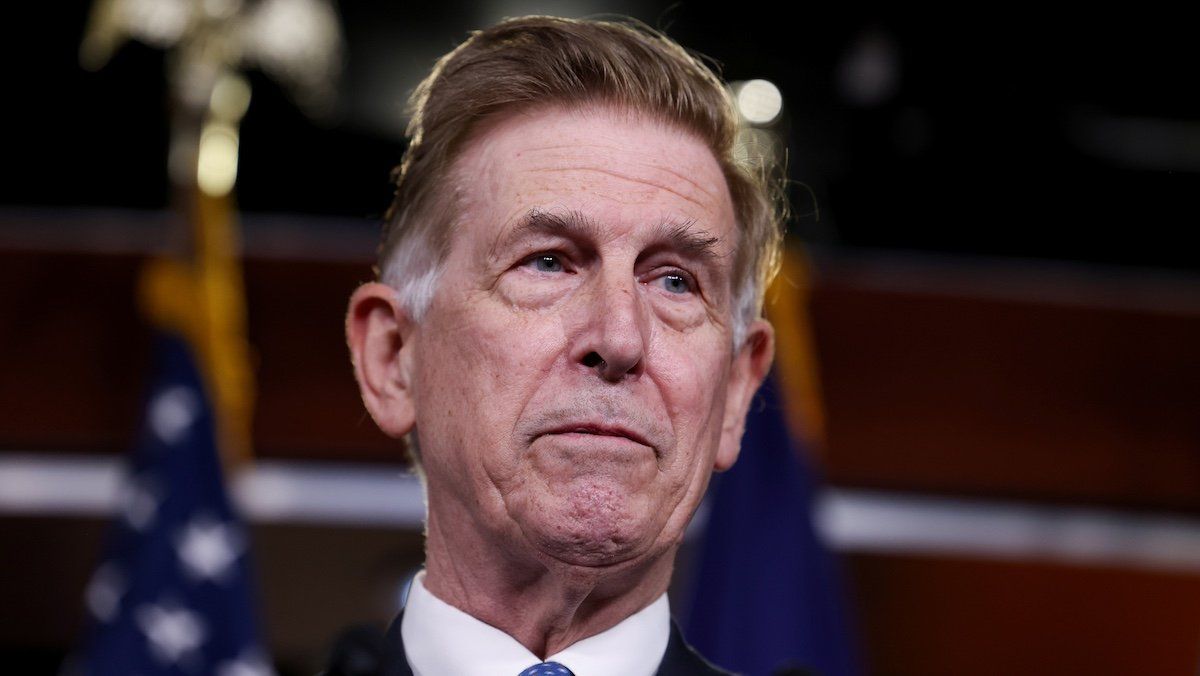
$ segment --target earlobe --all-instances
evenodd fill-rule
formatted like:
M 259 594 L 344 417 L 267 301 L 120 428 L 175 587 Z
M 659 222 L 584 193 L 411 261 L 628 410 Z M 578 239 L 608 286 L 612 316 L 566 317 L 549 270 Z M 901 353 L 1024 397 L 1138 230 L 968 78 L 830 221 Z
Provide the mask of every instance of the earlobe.
M 714 463 L 714 470 L 720 472 L 733 466 L 739 453 L 746 418 L 751 401 L 770 369 L 774 354 L 774 338 L 773 329 L 767 321 L 761 319 L 756 321 L 748 328 L 746 338 L 734 358 L 727 390 L 725 411 L 720 443 Z
M 406 312 L 400 305 L 392 288 L 380 283 L 368 283 L 358 287 L 351 297 L 346 319 L 346 335 L 355 375 L 365 407 L 382 431 L 392 437 L 401 438 L 412 429 L 415 419 L 409 362 L 411 330 L 412 326 Z

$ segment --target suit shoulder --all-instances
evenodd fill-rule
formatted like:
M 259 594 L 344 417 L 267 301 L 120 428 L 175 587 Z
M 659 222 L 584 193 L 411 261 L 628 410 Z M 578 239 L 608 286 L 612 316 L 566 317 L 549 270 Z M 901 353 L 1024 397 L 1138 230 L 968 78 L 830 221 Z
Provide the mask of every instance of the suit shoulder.
M 684 640 L 681 632 L 676 624 L 672 621 L 670 639 L 661 664 L 656 676 L 735 676 L 732 672 L 726 671 L 712 664 L 702 656 Z

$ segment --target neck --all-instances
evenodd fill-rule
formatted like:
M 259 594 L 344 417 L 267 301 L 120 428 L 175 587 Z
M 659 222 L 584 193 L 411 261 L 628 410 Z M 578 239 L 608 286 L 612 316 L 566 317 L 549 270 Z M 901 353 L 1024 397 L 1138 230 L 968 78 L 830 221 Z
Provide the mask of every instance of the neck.
M 455 530 L 452 541 L 431 507 L 427 535 L 425 585 L 428 591 L 443 601 L 509 634 L 542 660 L 580 640 L 601 633 L 645 607 L 666 592 L 673 566 L 674 548 L 648 560 L 625 562 L 608 566 L 579 566 L 533 552 L 511 538 L 490 538 L 485 534 Z

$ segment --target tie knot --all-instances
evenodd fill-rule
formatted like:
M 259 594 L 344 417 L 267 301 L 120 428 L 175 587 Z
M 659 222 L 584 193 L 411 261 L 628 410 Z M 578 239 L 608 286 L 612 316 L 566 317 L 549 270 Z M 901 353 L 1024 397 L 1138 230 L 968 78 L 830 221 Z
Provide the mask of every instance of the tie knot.
M 518 675 L 521 676 L 574 676 L 573 672 L 561 664 L 554 662 L 544 662 L 527 668 Z

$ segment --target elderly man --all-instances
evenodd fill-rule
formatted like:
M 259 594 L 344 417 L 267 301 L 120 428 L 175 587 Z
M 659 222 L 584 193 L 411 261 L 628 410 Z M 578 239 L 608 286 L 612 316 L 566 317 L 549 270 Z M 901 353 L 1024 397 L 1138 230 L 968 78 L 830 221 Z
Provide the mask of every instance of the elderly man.
M 676 550 L 713 472 L 727 469 L 736 461 L 747 407 L 772 362 L 772 328 L 760 318 L 763 288 L 776 267 L 780 234 L 776 206 L 762 176 L 734 159 L 736 120 L 727 91 L 711 71 L 666 37 L 632 24 L 533 17 L 506 21 L 476 34 L 440 60 L 413 96 L 412 140 L 401 165 L 381 251 L 380 282 L 360 286 L 350 301 L 346 332 L 365 406 L 387 435 L 408 438 L 428 494 L 426 569 L 413 580 L 406 608 L 389 635 L 395 652 L 389 673 L 435 676 L 545 674 L 586 676 L 720 673 L 689 650 L 671 625 L 666 594 Z

